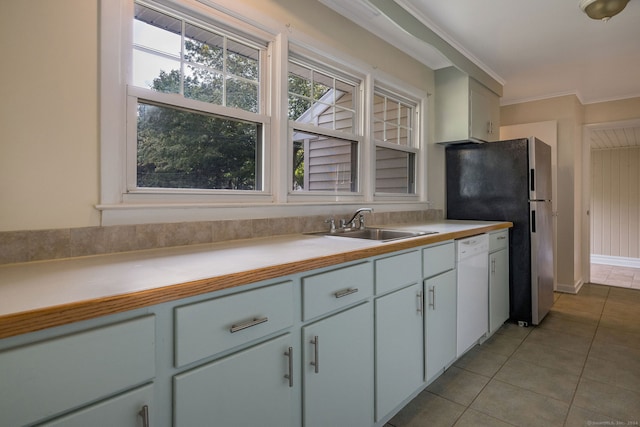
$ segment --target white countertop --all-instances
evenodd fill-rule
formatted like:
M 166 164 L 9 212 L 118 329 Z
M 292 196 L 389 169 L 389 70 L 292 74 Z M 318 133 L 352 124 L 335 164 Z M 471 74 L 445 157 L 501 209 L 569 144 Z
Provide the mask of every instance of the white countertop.
M 297 263 L 338 254 L 356 252 L 382 246 L 393 246 L 400 242 L 416 241 L 416 246 L 430 243 L 423 237 L 385 243 L 359 239 L 298 234 L 218 243 L 58 260 L 25 263 L 0 266 L 0 317 L 25 312 L 85 301 L 155 289 L 210 278 L 245 272 L 268 267 Z M 389 228 L 420 231 L 437 231 L 439 236 L 451 233 L 468 232 L 488 226 L 505 223 L 481 221 L 444 221 L 420 224 L 396 225 Z

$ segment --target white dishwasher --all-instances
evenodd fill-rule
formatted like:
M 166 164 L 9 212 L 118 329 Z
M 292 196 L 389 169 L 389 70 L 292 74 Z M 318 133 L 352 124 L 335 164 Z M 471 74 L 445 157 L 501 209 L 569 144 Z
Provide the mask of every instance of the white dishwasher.
M 488 282 L 488 259 L 489 239 L 487 233 L 462 239 L 456 240 L 457 284 L 457 357 L 461 356 L 471 347 L 477 343 L 480 338 L 488 333 L 488 299 L 489 295 Z

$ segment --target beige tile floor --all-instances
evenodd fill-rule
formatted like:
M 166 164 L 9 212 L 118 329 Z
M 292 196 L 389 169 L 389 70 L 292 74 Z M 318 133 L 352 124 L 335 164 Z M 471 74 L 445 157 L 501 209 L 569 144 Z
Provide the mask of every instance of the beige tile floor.
M 552 310 L 538 327 L 523 328 L 507 323 L 492 337 L 481 345 L 475 347 L 390 420 L 386 427 L 491 426 L 640 426 L 640 290 L 591 284 L 586 284 L 577 295 L 557 294 Z
M 640 268 L 624 267 L 591 263 L 591 282 L 594 283 L 629 288 L 640 289 Z

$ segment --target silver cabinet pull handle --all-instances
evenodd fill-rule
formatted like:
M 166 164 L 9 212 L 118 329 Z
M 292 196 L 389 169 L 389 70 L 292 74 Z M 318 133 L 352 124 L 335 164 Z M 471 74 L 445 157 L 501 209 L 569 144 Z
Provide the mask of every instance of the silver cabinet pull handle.
M 288 357 L 288 373 L 283 376 L 288 379 L 289 385 L 289 387 L 293 387 L 293 349 L 292 347 L 288 347 L 288 351 L 287 351 L 283 354 Z
M 148 405 L 144 405 L 138 413 L 139 416 L 142 417 L 143 425 L 143 427 L 148 427 L 150 426 L 149 419 L 149 409 Z
M 356 293 L 359 291 L 358 288 L 349 288 L 347 289 L 338 291 L 334 293 L 335 297 L 338 298 L 339 298 Z
M 431 301 L 429 302 L 429 306 L 433 309 L 435 310 L 435 287 L 431 287 L 429 290 L 429 292 L 431 296 Z
M 422 317 L 423 313 L 423 295 L 422 291 L 420 291 L 417 293 L 418 305 L 417 311 Z
M 314 336 L 314 338 L 309 342 L 314 345 L 314 360 L 310 362 L 310 365 L 314 366 L 314 371 L 316 374 L 319 373 L 319 338 L 318 336 Z
M 244 329 L 249 328 L 268 321 L 268 317 L 264 317 L 262 318 L 254 318 L 253 320 L 245 322 L 240 324 L 233 324 L 229 331 L 233 333 L 240 331 Z
M 491 262 L 491 274 L 494 275 L 495 275 L 496 271 L 496 259 L 492 259 Z
M 505 240 L 506 238 L 506 236 L 500 236 L 496 238 L 499 240 Z

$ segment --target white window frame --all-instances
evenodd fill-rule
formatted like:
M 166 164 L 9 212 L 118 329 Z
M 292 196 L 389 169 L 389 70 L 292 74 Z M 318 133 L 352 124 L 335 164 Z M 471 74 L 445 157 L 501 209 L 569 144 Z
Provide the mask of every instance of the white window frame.
M 294 43 L 289 43 L 289 55 L 294 56 L 294 61 L 311 67 L 319 71 L 339 78 L 343 77 L 346 81 L 354 83 L 354 97 L 356 97 L 356 112 L 353 133 L 296 122 L 292 120 L 287 121 L 288 130 L 287 161 L 288 186 L 287 191 L 288 195 L 287 200 L 291 202 L 361 202 L 365 200 L 365 194 L 363 190 L 367 177 L 364 172 L 366 138 L 365 137 L 366 110 L 364 98 L 366 75 L 344 65 L 348 61 L 338 61 L 327 56 Z M 357 191 L 294 191 L 291 187 L 291 180 L 293 172 L 293 135 L 296 129 L 305 132 L 357 142 Z M 284 92 L 288 103 L 288 85 Z M 287 77 L 289 59 L 287 62 Z
M 423 189 L 425 162 L 424 144 L 420 144 L 424 137 L 422 131 L 424 128 L 423 121 L 422 106 L 426 101 L 426 97 L 419 98 L 414 95 L 410 95 L 406 88 L 400 89 L 395 85 L 379 80 L 375 80 L 372 92 L 370 108 L 371 113 L 370 117 L 371 129 L 370 139 L 372 147 L 372 180 L 371 185 L 374 192 L 374 199 L 379 200 L 418 200 Z M 406 146 L 388 142 L 375 140 L 373 134 L 374 119 L 373 108 L 373 100 L 376 93 L 386 97 L 394 98 L 399 101 L 413 106 L 413 111 L 411 140 L 411 144 Z M 410 153 L 414 155 L 415 162 L 414 166 L 415 172 L 414 193 L 392 193 L 375 191 L 376 179 L 376 163 L 375 152 L 377 147 L 385 148 L 401 152 Z
M 102 213 L 102 225 L 135 224 L 201 220 L 242 219 L 304 215 L 328 215 L 359 207 L 364 203 L 382 207 L 383 211 L 426 209 L 428 205 L 426 190 L 426 130 L 427 94 L 336 49 L 322 44 L 315 39 L 297 30 L 294 35 L 286 25 L 232 0 L 152 0 L 187 15 L 205 16 L 218 26 L 252 36 L 269 44 L 268 67 L 271 73 L 260 83 L 266 91 L 264 111 L 259 120 L 270 118 L 270 122 L 265 125 L 263 194 L 252 191 L 211 195 L 195 191 L 127 193 L 127 137 L 129 131 L 126 106 L 137 96 L 159 102 L 164 94 L 140 93 L 138 89 L 128 87 L 132 61 L 132 34 L 125 29 L 133 27 L 133 0 L 100 1 L 100 47 L 99 51 L 100 69 L 100 199 L 96 206 Z M 360 100 L 365 116 L 360 124 L 358 194 L 292 194 L 290 183 L 292 171 L 292 137 L 287 115 L 287 89 L 288 57 L 289 50 L 339 70 L 346 70 L 362 81 Z M 379 84 L 393 91 L 419 101 L 420 121 L 416 135 L 418 142 L 416 195 L 388 195 L 374 194 L 375 178 L 375 152 L 372 140 L 372 99 L 374 86 Z M 210 113 L 225 115 L 222 111 L 212 106 Z

